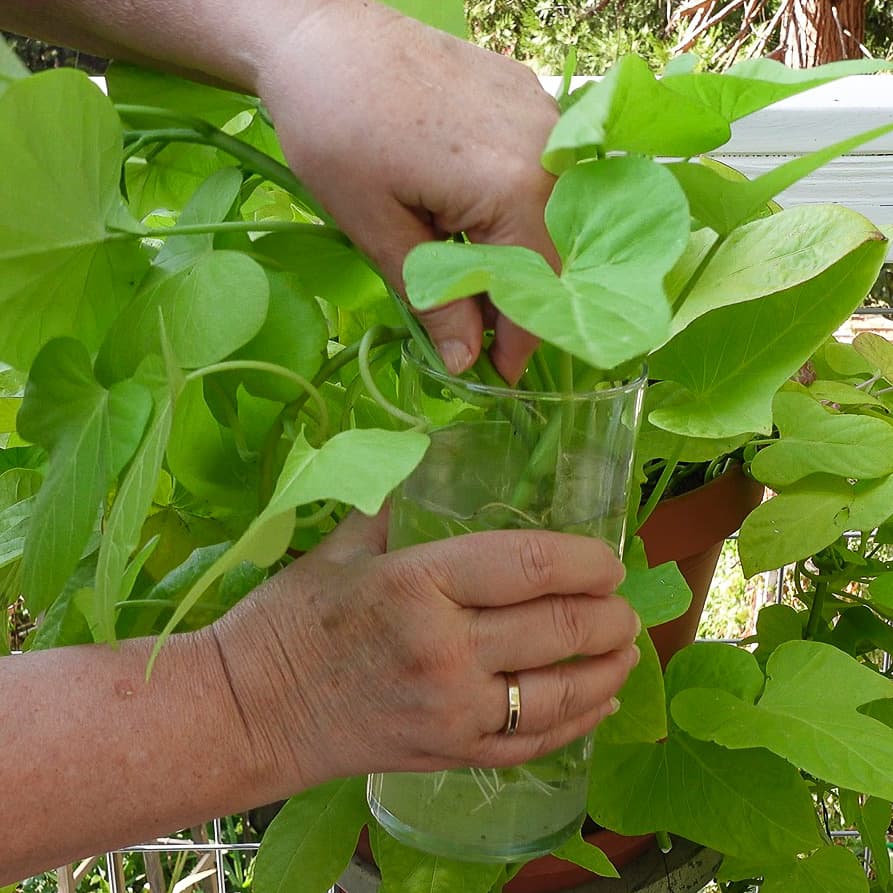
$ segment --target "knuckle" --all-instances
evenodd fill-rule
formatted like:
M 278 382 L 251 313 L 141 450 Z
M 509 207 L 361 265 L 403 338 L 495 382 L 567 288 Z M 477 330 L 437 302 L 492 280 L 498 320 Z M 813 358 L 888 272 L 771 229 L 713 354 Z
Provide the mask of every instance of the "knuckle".
M 518 563 L 525 580 L 533 586 L 545 590 L 553 580 L 557 560 L 553 548 L 547 546 L 541 537 L 525 537 L 521 540 L 518 550 Z
M 581 710 L 581 692 L 578 676 L 567 671 L 566 667 L 558 666 L 557 671 L 557 689 L 555 701 L 555 718 L 554 725 L 559 726 L 576 716 Z
M 571 656 L 586 651 L 587 633 L 587 625 L 578 609 L 579 607 L 574 599 L 566 597 L 556 597 L 551 600 L 552 618 L 552 625 L 567 656 Z

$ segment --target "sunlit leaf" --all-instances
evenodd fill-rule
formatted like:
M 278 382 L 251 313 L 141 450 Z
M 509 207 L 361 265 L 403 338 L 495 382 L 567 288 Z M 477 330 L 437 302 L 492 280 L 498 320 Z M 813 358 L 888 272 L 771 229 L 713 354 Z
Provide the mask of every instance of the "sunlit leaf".
M 49 605 L 63 589 L 91 536 L 100 506 L 113 479 L 132 456 L 139 443 L 152 408 L 149 390 L 133 381 L 121 382 L 106 390 L 93 377 L 90 358 L 83 345 L 71 339 L 56 339 L 45 346 L 34 362 L 19 419 L 21 435 L 48 450 L 51 464 L 39 493 L 25 549 L 23 582 L 31 611 L 37 613 Z
M 297 795 L 288 801 L 265 832 L 254 870 L 253 889 L 258 893 L 288 893 L 299 890 L 309 893 L 326 893 L 335 883 L 348 864 L 357 844 L 360 831 L 369 819 L 365 793 L 365 777 L 336 780 Z
M 751 464 L 753 475 L 773 489 L 781 489 L 811 474 L 820 473 L 836 474 L 843 478 L 878 478 L 893 474 L 893 424 L 881 418 L 836 412 L 817 403 L 805 389 L 779 391 L 773 402 L 773 420 L 781 438 L 759 452 Z
M 853 499 L 853 490 L 846 481 L 830 475 L 813 475 L 802 480 L 765 502 L 750 513 L 742 524 L 739 539 L 739 551 L 745 576 L 750 576 L 761 571 L 770 570 L 808 557 L 835 541 L 849 526 L 849 509 Z
M 732 133 L 725 118 L 703 104 L 667 87 L 655 77 L 644 60 L 634 55 L 627 55 L 614 65 L 602 81 L 589 87 L 583 96 L 563 115 L 550 136 L 543 158 L 544 167 L 556 174 L 566 170 L 577 161 L 614 151 L 660 156 L 690 157 L 704 153 L 723 145 Z
M 671 706 L 673 718 L 691 735 L 736 750 L 743 748 L 767 748 L 813 775 L 828 782 L 893 800 L 893 731 L 856 709 L 873 700 L 893 697 L 893 683 L 830 645 L 808 641 L 791 641 L 778 647 L 768 662 L 765 692 L 755 706 L 719 689 L 691 689 L 677 695 Z
M 859 303 L 872 285 L 886 254 L 886 243 L 870 240 L 813 279 L 759 300 L 723 307 L 697 319 L 649 359 L 650 373 L 659 378 L 670 379 L 684 386 L 674 406 L 659 409 L 650 414 L 652 424 L 686 436 L 722 438 L 746 432 L 771 433 L 771 402 L 778 388 L 801 367 Z
M 57 336 L 74 335 L 90 349 L 96 349 L 120 309 L 129 301 L 149 264 L 133 237 L 118 230 L 140 231 L 139 225 L 124 208 L 119 191 L 122 134 L 120 122 L 110 103 L 82 72 L 62 68 L 13 82 L 0 98 L 0 307 L 4 316 L 17 322 L 0 328 L 0 359 L 26 369 L 44 343 Z
M 429 242 L 409 254 L 404 271 L 410 301 L 420 310 L 486 291 L 494 304 L 517 324 L 596 367 L 612 368 L 654 349 L 668 334 L 669 307 L 663 287 L 663 277 L 674 265 L 688 244 L 689 216 L 681 191 L 662 166 L 637 158 L 614 158 L 572 169 L 558 181 L 547 208 L 546 223 L 563 263 L 561 275 L 557 277 L 541 255 L 519 247 Z M 610 339 L 595 336 L 610 331 Z

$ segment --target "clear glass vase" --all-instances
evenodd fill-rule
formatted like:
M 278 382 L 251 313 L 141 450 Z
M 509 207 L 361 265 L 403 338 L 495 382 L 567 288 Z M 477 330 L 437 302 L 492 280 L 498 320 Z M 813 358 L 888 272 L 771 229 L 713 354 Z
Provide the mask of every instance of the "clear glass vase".
M 408 344 L 400 381 L 402 407 L 431 424 L 431 445 L 423 461 L 392 497 L 389 534 L 389 550 L 476 531 L 513 528 L 541 528 L 597 536 L 621 551 L 635 442 L 645 386 L 645 374 L 620 386 L 601 385 L 583 392 L 566 394 L 490 387 L 447 376 L 428 367 Z M 540 759 L 509 769 L 475 768 L 427 773 L 371 774 L 368 784 L 368 800 L 373 815 L 389 833 L 406 844 L 443 856 L 470 861 L 519 861 L 550 852 L 578 829 L 585 815 L 592 736 L 586 736 Z

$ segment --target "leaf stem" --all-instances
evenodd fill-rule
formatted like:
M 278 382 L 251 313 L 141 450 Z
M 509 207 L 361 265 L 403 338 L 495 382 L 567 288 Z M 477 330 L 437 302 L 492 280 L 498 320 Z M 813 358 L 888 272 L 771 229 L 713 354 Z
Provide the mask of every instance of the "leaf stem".
M 813 640 L 818 630 L 822 617 L 822 611 L 829 586 L 827 581 L 820 579 L 816 583 L 814 594 L 804 634 L 804 639 L 809 640 Z
M 171 131 L 173 136 L 169 138 L 159 136 L 159 140 L 203 143 L 220 149 L 238 160 L 247 168 L 289 192 L 322 219 L 329 220 L 329 216 L 287 166 L 245 142 L 220 130 L 202 119 L 154 107 L 128 104 L 115 104 L 116 111 L 122 118 L 129 119 L 171 122 L 174 126 Z
M 727 237 L 718 234 L 716 239 L 706 253 L 673 302 L 673 310 L 676 311 L 682 306 L 701 277 L 709 264 Z
M 319 421 L 320 437 L 323 441 L 328 437 L 329 429 L 329 421 L 328 406 L 316 386 L 303 376 L 283 366 L 267 362 L 251 360 L 231 360 L 220 362 L 194 371 L 188 374 L 185 379 L 187 383 L 204 377 L 208 375 L 231 371 L 248 370 L 266 372 L 273 374 L 291 381 L 299 386 L 309 398 L 313 400 L 319 411 Z
M 349 246 L 350 242 L 344 234 L 336 228 L 323 224 L 304 223 L 284 220 L 242 221 L 237 220 L 212 223 L 186 224 L 148 228 L 143 236 L 166 238 L 172 236 L 241 232 L 248 233 L 301 232 L 305 234 L 331 240 Z
M 650 516 L 664 494 L 672 476 L 678 464 L 682 449 L 682 444 L 678 444 L 668 459 L 664 468 L 648 499 L 636 517 L 636 532 L 638 532 Z
M 392 403 L 382 394 L 375 381 L 370 369 L 369 356 L 373 343 L 383 326 L 373 326 L 365 333 L 360 342 L 357 356 L 360 375 L 368 393 L 376 403 L 392 417 L 409 425 L 415 430 L 423 431 L 428 428 L 427 422 L 404 411 Z

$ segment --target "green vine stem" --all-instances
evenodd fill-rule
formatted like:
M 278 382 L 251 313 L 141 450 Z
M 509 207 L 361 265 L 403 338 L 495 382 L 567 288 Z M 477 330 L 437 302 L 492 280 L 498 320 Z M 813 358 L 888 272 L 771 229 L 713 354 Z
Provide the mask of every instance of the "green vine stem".
M 243 141 L 220 130 L 202 119 L 149 106 L 125 104 L 115 104 L 116 110 L 121 117 L 128 120 L 148 120 L 154 122 L 171 122 L 173 138 L 162 137 L 156 129 L 157 141 L 169 141 L 194 142 L 212 146 L 225 152 L 238 160 L 248 169 L 287 191 L 321 219 L 329 221 L 329 216 L 287 166 Z M 138 140 L 145 137 L 145 132 L 133 131 L 124 136 Z
M 276 375 L 297 384 L 314 402 L 319 412 L 318 424 L 320 431 L 320 438 L 324 441 L 329 435 L 329 419 L 328 406 L 316 386 L 303 376 L 285 367 L 275 364 L 261 361 L 245 360 L 230 360 L 214 364 L 191 372 L 185 378 L 186 383 L 214 374 L 232 371 L 248 370 L 266 372 Z
M 827 581 L 819 579 L 816 584 L 804 635 L 804 639 L 809 640 L 814 640 L 822 618 L 822 612 L 825 600 L 829 589 L 829 585 Z
M 331 516 L 338 504 L 337 500 L 328 500 L 316 511 L 307 516 L 297 516 L 295 520 L 295 528 L 310 528 L 314 527 Z
M 149 228 L 141 235 L 149 237 L 167 238 L 173 236 L 227 233 L 260 233 L 293 232 L 326 239 L 350 246 L 350 242 L 340 230 L 324 224 L 316 224 L 282 220 L 244 221 L 237 220 L 213 223 L 187 224 Z M 139 234 L 131 233 L 138 238 Z
M 394 418 L 407 424 L 415 430 L 422 431 L 426 430 L 428 426 L 427 422 L 406 412 L 393 404 L 382 394 L 375 381 L 370 369 L 369 357 L 373 342 L 379 334 L 379 330 L 385 328 L 381 326 L 372 326 L 364 335 L 360 342 L 357 356 L 360 376 L 371 398 L 386 412 Z
M 656 507 L 666 490 L 678 464 L 682 449 L 682 444 L 679 444 L 668 458 L 660 476 L 646 502 L 636 517 L 636 533 L 642 527 Z

